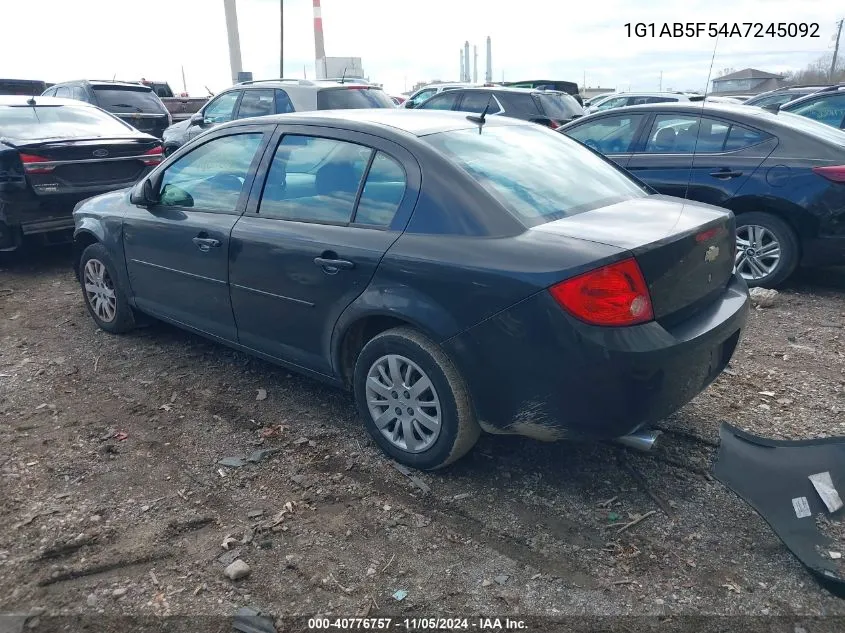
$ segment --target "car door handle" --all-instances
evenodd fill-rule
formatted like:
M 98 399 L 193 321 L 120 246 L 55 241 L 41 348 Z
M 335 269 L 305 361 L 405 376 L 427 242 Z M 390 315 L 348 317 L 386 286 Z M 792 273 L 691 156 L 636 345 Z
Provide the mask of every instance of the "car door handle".
M 347 270 L 355 268 L 355 264 L 351 261 L 333 258 L 318 257 L 314 259 L 315 265 L 320 266 L 326 273 L 333 274 L 341 270 Z
M 724 169 L 716 171 L 710 173 L 711 176 L 720 179 L 728 179 L 742 176 L 744 172 L 738 171 L 734 171 L 727 169 Z
M 212 247 L 221 247 L 221 241 L 213 238 L 210 238 L 199 236 L 192 238 L 193 243 L 198 247 L 200 251 L 204 252 L 208 252 Z

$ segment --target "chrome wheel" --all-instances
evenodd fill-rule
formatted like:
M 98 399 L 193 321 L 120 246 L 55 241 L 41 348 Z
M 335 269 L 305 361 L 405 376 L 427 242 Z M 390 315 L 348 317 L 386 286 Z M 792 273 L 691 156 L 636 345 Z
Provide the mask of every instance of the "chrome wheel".
M 414 362 L 400 355 L 390 354 L 379 358 L 371 366 L 366 379 L 366 396 L 369 412 L 375 425 L 384 437 L 401 450 L 413 453 L 425 452 L 437 439 L 441 430 L 441 405 L 433 384 L 423 370 Z
M 767 277 L 773 273 L 779 265 L 781 260 L 781 244 L 775 235 L 766 227 L 757 225 L 747 225 L 737 227 L 736 238 L 736 256 L 735 261 L 736 269 L 746 281 L 756 281 Z
M 104 264 L 98 259 L 89 259 L 84 265 L 84 285 L 87 301 L 97 317 L 104 322 L 108 323 L 114 320 L 116 313 L 116 297 L 113 283 Z

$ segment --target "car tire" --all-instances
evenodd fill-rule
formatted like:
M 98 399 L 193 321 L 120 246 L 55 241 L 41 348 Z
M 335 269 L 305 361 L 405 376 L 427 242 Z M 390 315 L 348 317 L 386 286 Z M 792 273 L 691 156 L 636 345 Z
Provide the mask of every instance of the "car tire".
M 107 332 L 116 334 L 131 331 L 135 326 L 135 318 L 125 294 L 117 282 L 116 268 L 106 247 L 100 243 L 94 243 L 85 248 L 80 258 L 78 275 L 85 305 L 98 327 Z
M 422 470 L 434 470 L 450 464 L 466 454 L 476 443 L 481 433 L 466 385 L 458 370 L 440 347 L 423 334 L 409 327 L 400 327 L 383 332 L 367 342 L 356 359 L 353 378 L 353 389 L 359 412 L 369 433 L 386 454 L 404 465 Z M 398 373 L 400 377 L 396 382 L 391 378 Z M 431 388 L 423 387 L 427 378 Z M 410 430 L 411 442 L 405 436 Z M 398 382 L 402 383 L 399 389 L 394 388 Z M 431 424 L 434 418 L 439 424 Z
M 736 256 L 737 271 L 742 275 L 749 287 L 773 288 L 781 284 L 794 272 L 800 261 L 800 250 L 796 234 L 788 224 L 774 215 L 763 212 L 750 212 L 737 215 L 736 220 L 737 231 Z M 779 245 L 777 261 L 764 255 L 741 255 L 741 247 L 759 253 L 763 249 L 770 248 L 775 241 Z M 753 244 L 749 244 L 750 237 L 758 236 L 759 241 Z

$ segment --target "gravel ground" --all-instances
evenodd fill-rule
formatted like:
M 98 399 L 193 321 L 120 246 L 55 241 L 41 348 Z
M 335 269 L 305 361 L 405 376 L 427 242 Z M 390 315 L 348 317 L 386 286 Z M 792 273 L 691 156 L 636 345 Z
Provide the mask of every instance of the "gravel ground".
M 801 275 L 770 309 L 755 310 L 728 374 L 662 426 L 695 436 L 667 433 L 651 455 L 605 445 L 546 444 L 504 437 L 484 437 L 468 458 L 437 474 L 400 473 L 369 441 L 346 394 L 160 323 L 119 337 L 98 331 L 86 312 L 64 247 L 0 259 L 0 612 L 46 609 L 51 615 L 228 615 L 249 604 L 277 615 L 305 614 L 425 616 L 450 613 L 544 615 L 845 615 L 845 603 L 823 591 L 748 505 L 708 476 L 721 419 L 764 436 L 790 438 L 845 435 L 844 270 Z M 236 558 L 249 565 L 249 576 L 231 581 L 223 572 Z M 257 460 L 238 467 L 219 465 L 221 458 L 251 456 Z

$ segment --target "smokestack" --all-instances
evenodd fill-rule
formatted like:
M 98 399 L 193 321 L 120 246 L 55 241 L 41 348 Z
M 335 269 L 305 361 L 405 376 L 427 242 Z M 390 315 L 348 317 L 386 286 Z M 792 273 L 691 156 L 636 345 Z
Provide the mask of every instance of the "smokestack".
M 473 44 L 473 57 L 474 55 L 473 64 L 473 83 L 478 83 L 478 55 L 477 46 Z
M 238 82 L 238 75 L 242 70 L 242 65 L 236 7 L 235 0 L 224 0 L 224 7 L 227 30 L 231 74 L 233 83 Z
M 320 77 L 320 67 L 324 62 L 326 55 L 325 51 L 322 20 L 321 13 L 320 0 L 313 0 L 314 37 L 315 43 L 315 57 L 316 61 L 317 77 Z
M 465 60 L 464 65 L 465 73 L 464 77 L 462 81 L 469 83 L 470 79 L 470 73 L 471 69 L 469 53 L 469 42 L 465 40 L 464 51 L 464 58 Z
M 491 83 L 493 79 L 492 68 L 492 54 L 491 39 L 488 35 L 486 44 L 487 44 L 486 72 L 485 76 L 485 80 L 487 83 Z
M 465 74 L 464 65 L 465 60 L 464 59 L 464 53 L 463 49 L 460 49 L 460 67 L 459 82 L 463 82 Z

